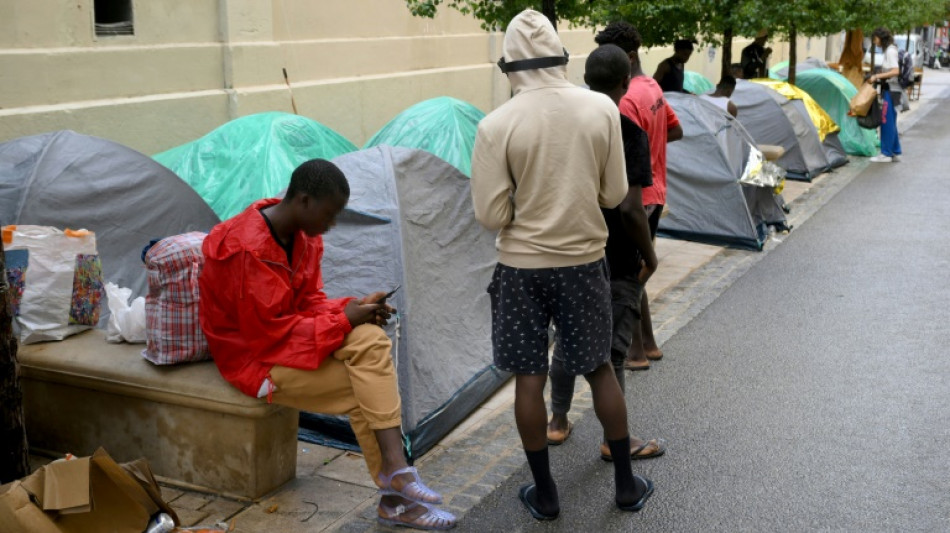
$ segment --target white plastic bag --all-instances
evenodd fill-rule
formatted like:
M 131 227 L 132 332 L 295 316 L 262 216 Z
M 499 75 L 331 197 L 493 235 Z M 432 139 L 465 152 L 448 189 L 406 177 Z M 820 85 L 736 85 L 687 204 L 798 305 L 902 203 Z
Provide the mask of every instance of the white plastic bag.
M 135 298 L 130 305 L 128 301 L 132 293 L 131 289 L 119 286 L 109 281 L 105 287 L 108 305 L 111 314 L 108 320 L 106 340 L 111 343 L 146 343 L 146 328 L 145 297 Z
M 85 230 L 62 230 L 46 226 L 19 225 L 3 227 L 3 248 L 11 255 L 18 266 L 7 271 L 8 281 L 14 289 L 15 318 L 20 342 L 24 344 L 62 339 L 95 326 L 99 320 L 100 302 L 104 294 L 101 263 L 97 253 L 95 233 Z

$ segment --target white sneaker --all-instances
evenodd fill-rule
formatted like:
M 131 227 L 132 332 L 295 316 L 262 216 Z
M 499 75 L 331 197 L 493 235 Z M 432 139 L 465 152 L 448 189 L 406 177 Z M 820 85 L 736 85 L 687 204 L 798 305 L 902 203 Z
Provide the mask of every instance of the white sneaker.
M 870 158 L 870 162 L 879 163 L 889 163 L 893 161 L 893 158 L 889 156 L 879 155 Z
M 901 156 L 897 155 L 893 155 L 895 156 L 892 156 L 892 162 L 900 162 L 901 160 Z

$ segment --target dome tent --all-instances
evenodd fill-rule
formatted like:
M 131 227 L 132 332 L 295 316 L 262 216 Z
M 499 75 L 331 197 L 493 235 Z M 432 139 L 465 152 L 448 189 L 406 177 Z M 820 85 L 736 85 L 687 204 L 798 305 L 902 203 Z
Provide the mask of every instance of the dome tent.
M 454 166 L 466 176 L 471 176 L 471 158 L 478 124 L 485 115 L 477 108 L 463 101 L 448 97 L 437 97 L 414 105 L 402 112 L 386 124 L 365 144 L 364 149 L 382 145 L 397 146 L 424 150 L 435 155 Z
M 849 80 L 837 72 L 830 69 L 812 69 L 796 74 L 796 85 L 810 95 L 832 118 L 840 128 L 839 138 L 846 153 L 851 155 L 862 156 L 874 156 L 878 151 L 877 146 L 878 140 L 875 130 L 866 129 L 859 126 L 855 117 L 849 115 L 851 99 L 857 94 L 857 90 Z
M 715 84 L 700 73 L 694 71 L 684 70 L 684 82 L 683 87 L 685 91 L 697 95 L 715 91 Z
M 830 70 L 828 64 L 819 58 L 809 57 L 796 65 L 796 84 L 798 74 L 815 69 L 821 69 Z M 789 61 L 785 60 L 775 65 L 769 69 L 769 78 L 785 81 L 788 77 Z
M 808 116 L 811 120 L 817 131 L 830 168 L 836 168 L 848 163 L 848 159 L 839 137 L 840 128 L 827 112 L 806 92 L 796 86 L 783 81 L 773 80 L 757 80 L 756 82 L 769 87 L 792 101 L 792 108 L 801 111 L 801 106 L 796 101 L 800 100 Z
M 745 172 L 752 172 L 757 150 L 751 137 L 737 120 L 716 105 L 692 95 L 677 93 L 665 93 L 666 98 L 679 118 L 684 134 L 681 140 L 668 146 L 668 215 L 660 220 L 658 233 L 665 236 L 761 250 L 768 237 L 768 225 L 787 227 L 785 215 L 781 208 L 781 201 L 771 187 L 760 187 L 739 183 Z
M 279 112 L 269 112 L 242 117 L 228 122 L 199 139 L 155 155 L 155 159 L 176 173 L 196 191 L 214 210 L 223 221 L 239 213 L 256 200 L 274 196 L 287 187 L 292 171 L 305 161 L 316 158 L 331 159 L 339 155 L 356 150 L 354 145 L 331 129 L 305 117 Z
M 426 452 L 502 384 L 509 376 L 492 365 L 490 300 L 486 290 L 496 262 L 494 234 L 483 229 L 474 218 L 469 179 L 448 163 L 423 150 L 383 146 L 338 156 L 332 161 L 346 174 L 351 190 L 349 203 L 332 230 L 324 235 L 325 248 L 322 271 L 328 297 L 357 296 L 401 286 L 390 301 L 398 311 L 397 317 L 385 328 L 393 341 L 393 352 L 402 403 L 406 448 L 411 458 Z M 323 415 L 301 414 L 302 438 L 319 442 L 321 437 L 307 431 L 323 432 L 337 420 Z
M 767 86 L 749 80 L 737 80 L 736 88 L 731 99 L 738 109 L 738 119 L 757 144 L 763 144 L 781 146 L 786 153 L 775 163 L 787 171 L 790 178 L 808 181 L 829 169 L 830 165 L 821 144 L 818 133 L 801 100 L 790 100 Z
M 105 280 L 131 288 L 134 296 L 144 296 L 147 291 L 146 273 L 141 260 L 142 249 L 153 239 L 194 231 L 208 232 L 220 220 L 195 191 L 173 173 L 147 156 L 112 141 L 64 130 L 16 139 L 0 145 L 0 225 L 17 224 L 34 224 L 76 229 L 84 228 L 95 232 Z

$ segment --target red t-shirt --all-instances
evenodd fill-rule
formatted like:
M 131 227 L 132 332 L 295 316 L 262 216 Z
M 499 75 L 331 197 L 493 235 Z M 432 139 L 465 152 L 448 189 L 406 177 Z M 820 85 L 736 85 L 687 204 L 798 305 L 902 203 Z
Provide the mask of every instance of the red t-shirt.
M 653 178 L 653 186 L 643 188 L 643 205 L 664 205 L 666 197 L 666 159 L 668 130 L 678 125 L 679 121 L 674 111 L 664 98 L 662 90 L 654 79 L 644 75 L 640 75 L 631 79 L 628 90 L 619 103 L 621 113 L 636 122 L 648 135 L 650 147 Z

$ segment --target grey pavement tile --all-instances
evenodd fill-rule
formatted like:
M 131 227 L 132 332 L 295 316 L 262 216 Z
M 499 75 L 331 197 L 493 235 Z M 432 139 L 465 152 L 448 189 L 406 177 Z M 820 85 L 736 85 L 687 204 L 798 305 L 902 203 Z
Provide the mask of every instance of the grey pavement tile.
M 223 498 L 217 498 L 207 503 L 200 511 L 208 513 L 208 520 L 213 523 L 221 521 L 227 521 L 243 510 L 251 505 L 250 503 L 243 503 Z
M 296 533 L 321 531 L 329 526 L 367 500 L 374 497 L 375 491 L 354 485 L 316 476 L 312 478 L 299 478 L 292 481 L 276 494 L 250 507 L 234 517 L 235 529 L 240 532 Z
M 172 506 L 176 509 L 194 510 L 198 510 L 205 506 L 210 501 L 215 497 L 206 494 L 193 492 L 186 492 L 172 502 Z
M 376 490 L 377 488 L 370 476 L 366 467 L 365 461 L 361 455 L 348 452 L 346 452 L 332 460 L 331 462 L 318 470 L 316 475 L 326 478 L 349 483 Z
M 181 526 L 187 527 L 199 525 L 206 525 L 206 519 L 209 515 L 209 513 L 205 511 L 186 509 L 181 509 L 172 505 L 172 507 L 178 516 Z M 207 525 L 211 525 L 210 521 Z
M 342 450 L 300 441 L 298 443 L 296 477 L 304 477 L 314 475 L 319 470 L 344 453 Z

